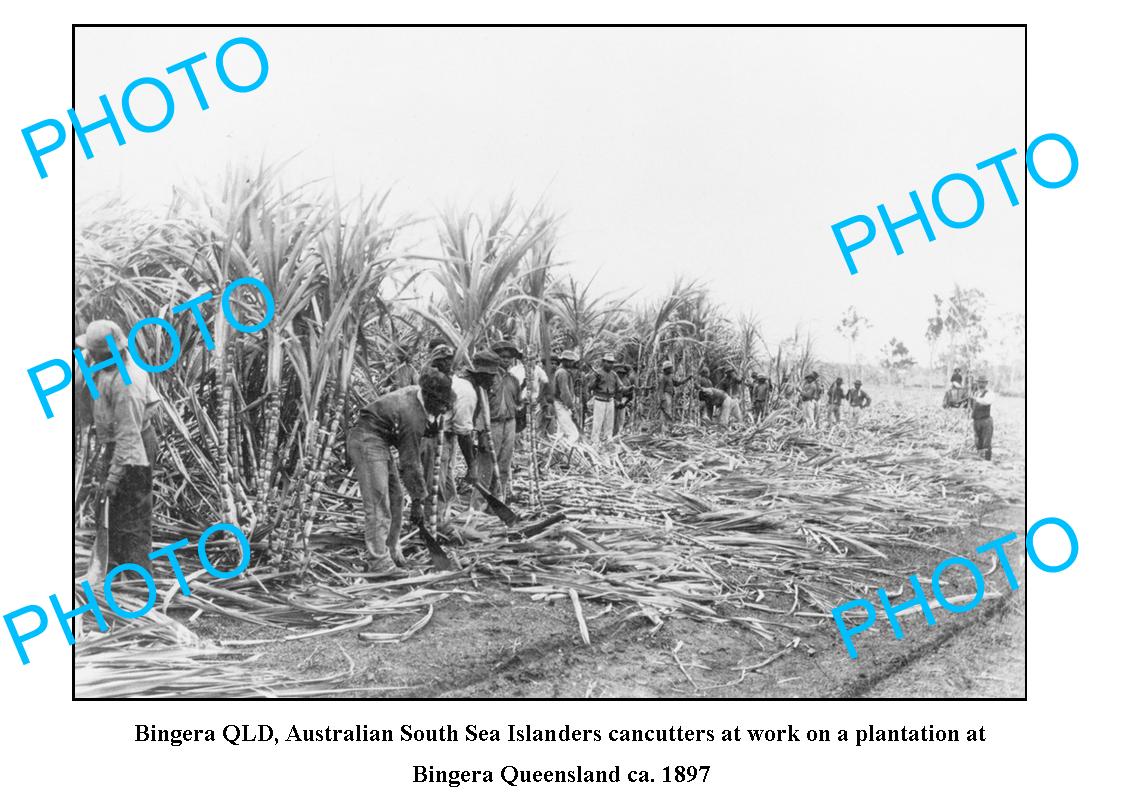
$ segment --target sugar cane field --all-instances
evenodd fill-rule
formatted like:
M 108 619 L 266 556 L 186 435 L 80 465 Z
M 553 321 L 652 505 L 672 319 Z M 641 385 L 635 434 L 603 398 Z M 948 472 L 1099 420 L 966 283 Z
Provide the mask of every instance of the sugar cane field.
M 116 620 L 108 632 L 77 622 L 76 697 L 657 697 L 884 696 L 938 693 L 949 696 L 1023 696 L 1025 588 L 1013 593 L 987 560 L 987 600 L 969 615 L 942 614 L 933 628 L 914 612 L 900 641 L 883 623 L 863 636 L 863 657 L 849 660 L 830 613 L 838 603 L 885 588 L 898 597 L 906 576 L 1025 525 L 1024 397 L 994 397 L 994 460 L 977 457 L 969 413 L 943 407 L 944 385 L 877 384 L 868 410 L 807 424 L 797 388 L 814 371 L 829 383 L 838 369 L 816 359 L 813 341 L 798 336 L 772 346 L 752 318 L 728 318 L 702 283 L 680 278 L 654 303 L 602 293 L 574 279 L 556 253 L 562 219 L 509 200 L 485 214 L 449 211 L 428 219 L 387 219 L 382 195 L 346 204 L 312 188 L 285 190 L 274 171 L 231 170 L 219 189 L 178 190 L 165 212 L 149 215 L 116 201 L 77 209 L 75 329 L 105 317 L 127 330 L 140 318 L 165 317 L 183 342 L 177 365 L 150 378 L 162 401 L 154 418 L 160 447 L 153 468 L 153 547 L 198 535 L 214 522 L 233 522 L 251 538 L 252 565 L 236 579 L 198 579 L 199 560 L 181 556 L 192 593 L 184 597 L 167 565 L 152 568 L 161 595 L 155 609 L 139 620 Z M 519 517 L 509 525 L 476 505 L 457 451 L 456 494 L 442 504 L 434 533 L 453 565 L 435 568 L 418 529 L 402 524 L 403 571 L 388 578 L 371 572 L 364 542 L 362 499 L 345 446 L 358 409 L 389 390 L 391 373 L 406 360 L 420 369 L 434 340 L 449 345 L 456 371 L 500 340 L 515 341 L 529 369 L 566 349 L 593 366 L 607 353 L 630 365 L 634 395 L 628 421 L 611 441 L 592 440 L 586 420 L 575 444 L 547 429 L 534 401 L 515 443 L 509 504 Z M 215 321 L 213 349 L 200 343 L 196 322 L 170 308 L 247 275 L 263 281 L 276 301 L 274 320 L 258 334 L 231 334 Z M 90 423 L 75 423 L 74 563 L 79 579 L 89 563 L 98 521 L 99 442 Z M 707 420 L 693 375 L 724 369 L 772 383 L 763 415 L 753 417 L 748 390 L 731 392 L 743 419 L 725 424 Z M 149 363 L 168 359 L 168 337 L 147 328 L 137 342 Z M 666 361 L 677 379 L 671 419 L 660 417 L 659 382 Z M 145 602 L 141 585 L 114 587 L 122 601 Z M 943 591 L 962 595 L 972 584 L 949 573 Z M 262 307 L 243 297 L 240 317 L 260 317 Z

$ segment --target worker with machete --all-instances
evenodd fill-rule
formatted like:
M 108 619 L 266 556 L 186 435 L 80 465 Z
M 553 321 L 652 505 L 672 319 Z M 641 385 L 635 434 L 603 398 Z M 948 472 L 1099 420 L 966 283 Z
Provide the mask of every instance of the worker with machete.
M 434 368 L 426 368 L 419 378 L 419 385 L 403 387 L 378 398 L 362 408 L 357 421 L 348 434 L 348 452 L 354 464 L 364 507 L 364 532 L 367 551 L 372 560 L 372 573 L 396 575 L 405 564 L 399 545 L 402 519 L 402 481 L 411 499 L 409 519 L 420 527 L 424 525 L 424 503 L 428 494 L 421 457 L 421 439 L 438 434 L 440 416 L 453 406 L 454 398 L 449 377 Z M 398 470 L 393 465 L 392 449 L 397 449 L 399 456 Z

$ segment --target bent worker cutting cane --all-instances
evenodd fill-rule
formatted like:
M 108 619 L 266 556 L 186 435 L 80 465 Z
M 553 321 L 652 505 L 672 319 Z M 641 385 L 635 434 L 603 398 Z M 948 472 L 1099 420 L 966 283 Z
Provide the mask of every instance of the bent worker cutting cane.
M 399 545 L 402 516 L 402 481 L 411 499 L 410 520 L 422 528 L 425 522 L 423 505 L 428 493 L 420 453 L 422 437 L 438 434 L 437 418 L 451 407 L 454 401 L 450 378 L 436 369 L 427 369 L 421 376 L 419 385 L 405 387 L 386 394 L 363 407 L 356 423 L 348 434 L 348 452 L 354 464 L 364 506 L 364 532 L 367 551 L 372 560 L 372 572 L 379 574 L 397 574 L 405 564 Z M 399 453 L 399 468 L 393 466 L 392 448 Z

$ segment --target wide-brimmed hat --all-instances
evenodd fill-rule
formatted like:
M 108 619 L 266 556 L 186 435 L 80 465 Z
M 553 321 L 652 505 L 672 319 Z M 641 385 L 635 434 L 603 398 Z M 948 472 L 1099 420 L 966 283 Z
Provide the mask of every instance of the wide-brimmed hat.
M 468 369 L 469 372 L 481 374 L 499 375 L 502 371 L 502 363 L 498 356 L 492 352 L 484 350 L 478 353 L 473 357 L 471 365 Z
M 857 386 L 861 386 L 862 384 L 862 380 L 860 379 L 856 379 L 854 383 L 856 387 Z
M 614 354 L 610 352 L 606 352 L 601 356 L 601 360 L 605 362 L 611 363 L 615 363 L 616 359 Z
M 439 343 L 430 347 L 429 358 L 431 361 L 441 359 L 454 357 L 454 352 L 452 348 L 446 344 Z
M 504 339 L 492 345 L 492 350 L 498 354 L 500 354 L 505 351 L 520 359 L 523 358 L 522 352 L 514 342 L 508 339 Z
M 976 383 L 979 384 L 987 384 L 988 382 L 988 378 L 984 376 L 980 376 L 976 378 Z
M 119 351 L 125 340 L 123 332 L 115 322 L 105 319 L 92 321 L 87 327 L 85 333 L 78 336 L 75 340 L 77 346 L 86 350 L 100 352 L 109 352 L 107 338 L 112 337 Z
M 568 349 L 561 352 L 558 356 L 560 361 L 566 361 L 575 362 L 579 361 L 578 355 L 573 351 Z

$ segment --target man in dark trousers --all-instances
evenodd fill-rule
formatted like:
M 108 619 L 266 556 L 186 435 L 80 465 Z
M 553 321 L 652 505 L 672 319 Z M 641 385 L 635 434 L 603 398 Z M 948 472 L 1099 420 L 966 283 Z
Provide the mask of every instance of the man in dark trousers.
M 516 434 L 516 417 L 520 408 L 523 385 L 511 371 L 511 363 L 522 358 L 521 352 L 512 341 L 503 341 L 492 346 L 492 353 L 500 359 L 502 372 L 495 380 L 489 393 L 491 435 L 496 461 L 496 473 L 490 481 L 487 473 L 481 473 L 481 482 L 485 488 L 497 495 L 502 501 L 510 498 L 510 488 L 512 477 L 512 463 Z
M 992 459 L 992 447 L 993 425 L 991 414 L 992 396 L 988 389 L 988 380 L 984 377 L 979 377 L 976 381 L 976 391 L 971 400 L 971 407 L 975 438 L 976 448 L 981 456 L 988 461 Z
M 451 376 L 454 353 L 452 348 L 438 339 L 430 341 L 427 362 L 421 373 L 429 369 L 436 369 L 447 376 Z M 427 436 L 422 440 L 421 451 L 425 479 L 427 484 L 432 482 L 432 474 L 439 442 L 436 436 Z M 440 495 L 429 495 L 425 509 L 427 517 L 432 514 L 432 501 L 437 500 Z M 453 495 L 446 494 L 442 495 L 447 502 Z M 445 430 L 447 434 L 450 422 L 444 422 Z M 451 417 L 445 419 L 451 421 Z M 443 487 L 440 492 L 444 493 Z M 443 485 L 443 480 L 439 482 Z
M 151 570 L 149 555 L 152 551 L 152 481 L 157 445 L 152 419 L 160 400 L 148 379 L 148 374 L 133 362 L 126 346 L 127 338 L 112 320 L 96 320 L 89 324 L 85 333 L 77 338 L 78 347 L 87 351 L 93 382 L 98 398 L 92 401 L 93 420 L 102 455 L 98 472 L 99 510 L 103 500 L 108 500 L 108 519 L 105 542 L 96 539 L 89 569 L 89 576 L 99 578 L 118 564 L 131 563 Z M 127 372 L 131 384 L 125 384 L 121 371 Z
M 502 375 L 502 362 L 492 351 L 486 350 L 475 355 L 462 377 L 453 377 L 452 384 L 456 399 L 451 415 L 451 427 L 466 464 L 466 479 L 468 483 L 490 484 L 497 469 L 491 437 L 490 414 L 488 396 L 495 379 Z M 448 467 L 442 477 L 442 491 L 450 495 L 454 494 L 451 442 L 447 433 L 441 468 Z M 481 496 L 473 495 L 470 505 L 481 510 L 485 505 Z
M 577 408 L 577 398 L 574 388 L 574 371 L 577 366 L 578 356 L 571 350 L 566 350 L 559 355 L 559 366 L 554 372 L 552 388 L 554 399 L 554 411 L 559 435 L 567 442 L 572 444 L 579 439 L 580 433 L 574 419 Z
M 710 373 L 703 364 L 699 369 L 695 382 L 696 389 L 709 389 L 717 386 L 714 380 L 710 378 Z M 713 408 L 708 402 L 702 402 L 701 413 L 701 420 L 705 422 L 713 419 Z
M 627 363 L 617 363 L 614 368 L 619 379 L 619 390 L 616 401 L 614 420 L 613 436 L 618 436 L 626 424 L 631 405 L 634 399 L 635 391 L 631 370 L 631 366 Z
M 832 426 L 841 422 L 841 406 L 846 396 L 846 392 L 843 388 L 843 379 L 839 376 L 829 389 L 827 394 L 828 412 L 828 423 Z
M 367 551 L 372 560 L 372 572 L 379 574 L 396 574 L 405 563 L 399 547 L 402 518 L 402 480 L 411 498 L 410 520 L 419 524 L 424 519 L 423 504 L 429 494 L 421 458 L 421 440 L 428 436 L 436 436 L 439 430 L 439 418 L 453 406 L 454 398 L 449 377 L 434 368 L 427 368 L 419 378 L 420 384 L 397 389 L 364 406 L 348 435 L 348 452 L 354 464 L 364 508 L 364 534 Z M 399 456 L 398 468 L 394 467 L 392 449 L 397 449 Z
M 662 363 L 662 372 L 658 385 L 659 425 L 660 429 L 673 424 L 674 420 L 674 407 L 675 388 L 690 380 L 689 376 L 682 379 L 675 379 L 673 375 L 673 363 L 668 359 Z
M 752 402 L 752 413 L 754 421 L 759 423 L 763 420 L 771 393 L 771 383 L 766 377 L 760 374 L 752 373 L 752 380 L 751 394 Z
M 870 396 L 862 389 L 862 380 L 856 379 L 852 388 L 846 393 L 846 399 L 850 407 L 851 422 L 856 423 L 860 420 L 861 412 L 872 403 Z

